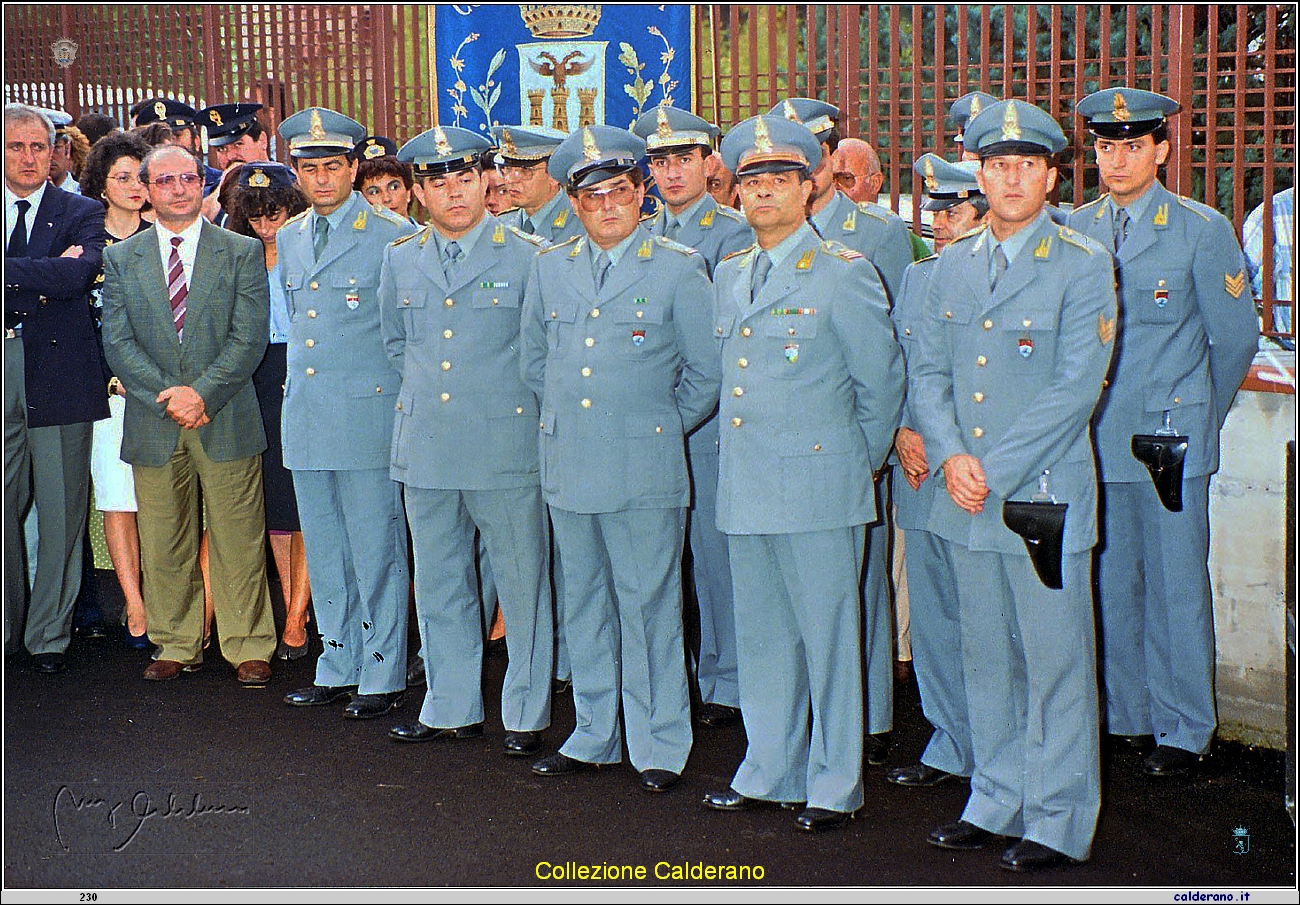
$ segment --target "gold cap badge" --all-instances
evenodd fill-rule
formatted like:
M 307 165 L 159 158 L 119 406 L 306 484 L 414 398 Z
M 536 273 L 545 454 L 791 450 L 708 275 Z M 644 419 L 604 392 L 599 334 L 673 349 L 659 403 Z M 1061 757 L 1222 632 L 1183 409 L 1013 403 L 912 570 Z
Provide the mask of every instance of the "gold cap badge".
M 324 140 L 326 136 L 319 110 L 313 108 L 310 115 L 309 137 L 313 140 Z
M 1014 102 L 1008 102 L 1004 115 L 1001 136 L 1002 141 L 1015 141 L 1021 139 L 1021 132 L 1018 120 L 1018 114 Z
M 153 110 L 156 116 L 160 119 L 166 118 L 166 107 L 163 101 L 157 101 L 153 106 Z
M 1129 121 L 1131 115 L 1122 94 L 1116 92 L 1113 97 L 1113 114 L 1116 121 L 1123 122 Z
M 256 167 L 248 179 L 248 184 L 250 187 L 263 188 L 270 186 L 270 180 L 261 167 Z
M 441 126 L 435 126 L 434 131 L 435 150 L 438 155 L 443 156 L 449 156 L 453 153 L 452 148 Z
M 363 157 L 368 160 L 378 158 L 384 156 L 385 150 L 383 146 L 373 142 L 368 144 L 363 153 Z
M 209 117 L 213 124 L 217 126 L 222 126 L 223 124 L 220 114 L 215 110 L 209 110 Z
M 970 118 L 973 118 L 979 114 L 982 108 L 980 97 L 976 96 L 971 98 L 970 111 Z
M 583 154 L 585 159 L 589 161 L 596 161 L 600 160 L 600 150 L 597 145 L 594 136 L 586 126 L 583 130 Z
M 763 154 L 770 153 L 773 149 L 772 141 L 765 122 L 760 118 L 755 121 L 754 134 L 754 147 L 757 152 Z
M 662 104 L 657 111 L 657 127 L 656 132 L 659 138 L 664 139 L 670 138 L 672 134 L 672 129 L 667 116 L 665 107 Z
M 924 164 L 924 174 L 926 187 L 929 192 L 933 193 L 938 187 L 938 182 L 935 176 L 933 162 L 927 158 Z
M 787 120 L 797 123 L 802 123 L 802 122 L 796 110 L 790 100 L 786 100 L 784 103 L 784 115 Z

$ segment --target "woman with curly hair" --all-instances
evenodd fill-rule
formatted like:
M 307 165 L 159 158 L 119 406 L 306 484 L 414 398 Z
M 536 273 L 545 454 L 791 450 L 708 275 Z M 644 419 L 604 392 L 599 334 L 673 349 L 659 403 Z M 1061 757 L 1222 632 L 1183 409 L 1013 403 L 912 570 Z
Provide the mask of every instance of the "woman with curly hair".
M 282 464 L 281 412 L 287 369 L 288 309 L 277 253 L 276 232 L 289 218 L 309 208 L 309 203 L 288 167 L 274 162 L 244 162 L 221 204 L 228 216 L 225 228 L 262 240 L 271 296 L 270 337 L 266 355 L 252 377 L 261 407 L 268 446 L 263 456 L 263 477 L 267 527 L 286 606 L 286 622 L 276 654 L 279 659 L 299 659 L 307 654 L 309 641 L 306 629 L 310 592 L 304 547 L 291 474 Z

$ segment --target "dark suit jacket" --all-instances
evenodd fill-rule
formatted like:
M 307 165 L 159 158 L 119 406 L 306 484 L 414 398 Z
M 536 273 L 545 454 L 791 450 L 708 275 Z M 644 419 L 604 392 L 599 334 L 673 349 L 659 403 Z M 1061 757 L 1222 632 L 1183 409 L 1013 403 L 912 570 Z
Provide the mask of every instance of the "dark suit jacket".
M 28 427 L 83 423 L 108 417 L 106 379 L 101 368 L 88 295 L 100 271 L 104 236 L 104 205 L 51 186 L 47 186 L 30 231 L 27 257 L 5 258 L 5 315 L 22 321 L 27 417 Z M 84 247 L 81 258 L 58 257 L 73 244 Z
M 180 428 L 154 400 L 163 389 L 179 385 L 190 386 L 203 398 L 210 423 L 198 430 L 205 453 L 215 461 L 229 461 L 262 453 L 267 445 L 251 375 L 265 354 L 269 329 L 269 284 L 260 242 L 203 222 L 188 291 L 183 343 L 176 336 L 155 226 L 109 248 L 104 253 L 103 330 L 107 360 L 128 391 L 121 459 L 134 465 L 162 467 L 175 450 Z

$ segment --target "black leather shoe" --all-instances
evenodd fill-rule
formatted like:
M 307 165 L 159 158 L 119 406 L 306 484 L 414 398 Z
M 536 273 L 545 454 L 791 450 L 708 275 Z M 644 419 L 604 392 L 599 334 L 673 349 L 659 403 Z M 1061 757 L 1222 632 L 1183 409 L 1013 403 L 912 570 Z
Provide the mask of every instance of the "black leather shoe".
M 357 686 L 339 686 L 329 687 L 313 685 L 307 688 L 297 690 L 285 695 L 283 699 L 284 703 L 293 706 L 316 706 L 329 704 L 349 696 L 357 690 Z
M 954 774 L 937 769 L 923 763 L 918 763 L 893 769 L 887 774 L 887 778 L 890 782 L 907 787 L 932 787 L 956 776 Z
M 407 686 L 422 686 L 426 684 L 427 680 L 425 663 L 422 657 L 417 655 L 408 663 L 407 678 Z
M 680 780 L 680 774 L 667 770 L 651 768 L 640 772 L 640 783 L 642 788 L 648 792 L 657 793 L 665 792 L 676 786 Z
M 277 659 L 291 661 L 300 659 L 308 655 L 309 641 L 299 646 L 292 646 L 281 640 L 277 646 L 274 656 Z
M 1034 841 L 1026 839 L 1022 839 L 1006 850 L 1001 859 L 1001 868 L 1017 872 L 1035 872 L 1076 863 L 1073 859 L 1062 853 Z
M 882 765 L 886 763 L 890 742 L 890 733 L 868 734 L 864 740 L 864 751 L 867 763 L 871 765 Z
M 405 690 L 393 692 L 374 694 L 354 694 L 351 702 L 344 709 L 344 717 L 348 719 L 371 719 L 385 714 L 399 707 L 404 703 Z
M 64 672 L 66 668 L 65 658 L 64 654 L 55 652 L 34 654 L 31 659 L 31 665 L 34 672 L 45 674 L 56 674 Z
M 810 832 L 818 832 L 836 828 L 841 826 L 853 815 L 843 812 L 813 807 L 807 807 L 799 814 L 795 822 L 799 829 Z
M 84 640 L 93 641 L 98 641 L 107 640 L 111 635 L 109 628 L 103 622 L 94 622 L 78 627 L 75 631 L 76 635 Z
M 1165 777 L 1170 776 L 1182 776 L 1188 774 L 1200 761 L 1200 755 L 1186 750 L 1170 746 L 1160 745 L 1146 759 L 1144 765 L 1144 773 L 1149 776 Z
M 480 738 L 483 734 L 483 723 L 477 723 L 460 727 L 442 728 L 429 727 L 420 722 L 416 722 L 400 724 L 390 728 L 388 735 L 394 740 L 406 742 L 431 741 L 436 740 Z
M 714 727 L 720 727 L 733 724 L 741 718 L 741 713 L 738 708 L 710 702 L 702 705 L 699 715 L 699 722 L 705 726 Z
M 506 731 L 503 749 L 506 756 L 528 756 L 536 754 L 541 748 L 540 734 L 532 731 Z
M 963 820 L 942 826 L 930 832 L 926 841 L 937 847 L 952 850 L 975 850 L 983 847 L 993 840 L 994 834 Z
M 1156 746 L 1154 738 L 1152 734 L 1136 735 L 1126 735 L 1112 734 L 1106 737 L 1110 747 L 1122 753 L 1135 752 L 1145 757 L 1151 754 Z
M 545 776 L 556 776 L 574 773 L 596 765 L 571 758 L 559 752 L 556 752 L 537 761 L 533 764 L 531 769 L 534 774 Z
M 731 788 L 724 791 L 707 792 L 702 801 L 707 808 L 722 811 L 736 811 L 743 810 L 753 805 L 757 802 Z

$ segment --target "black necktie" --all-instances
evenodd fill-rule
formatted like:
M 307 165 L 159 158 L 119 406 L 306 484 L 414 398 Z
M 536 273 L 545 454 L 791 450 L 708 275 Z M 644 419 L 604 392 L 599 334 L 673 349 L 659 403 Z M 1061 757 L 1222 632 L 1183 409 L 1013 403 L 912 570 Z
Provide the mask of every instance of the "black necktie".
M 25 217 L 31 206 L 30 202 L 26 200 L 18 200 L 16 204 L 18 211 L 18 216 L 6 252 L 6 256 L 17 258 L 27 256 L 28 242 L 28 235 Z

